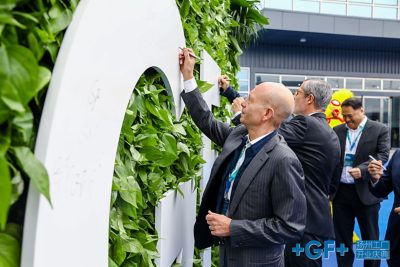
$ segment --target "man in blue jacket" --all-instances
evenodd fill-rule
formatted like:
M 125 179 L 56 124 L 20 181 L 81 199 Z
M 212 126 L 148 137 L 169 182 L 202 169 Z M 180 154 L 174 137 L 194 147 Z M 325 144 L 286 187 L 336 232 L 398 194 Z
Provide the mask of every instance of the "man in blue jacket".
M 368 170 L 371 177 L 371 182 L 369 186 L 370 191 L 377 197 L 380 198 L 386 197 L 389 193 L 394 192 L 394 201 L 392 210 L 389 217 L 385 240 L 390 240 L 390 259 L 386 262 L 388 262 L 389 267 L 396 267 L 400 266 L 400 150 L 397 150 L 388 163 L 384 173 L 383 170 L 382 161 L 372 160 L 368 166 Z

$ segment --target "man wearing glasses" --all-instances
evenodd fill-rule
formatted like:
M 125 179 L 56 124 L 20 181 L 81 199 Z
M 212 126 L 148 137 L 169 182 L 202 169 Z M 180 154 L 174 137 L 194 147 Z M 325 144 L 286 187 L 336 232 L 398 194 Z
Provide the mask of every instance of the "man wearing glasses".
M 307 218 L 306 227 L 300 243 L 303 248 L 310 240 L 318 240 L 321 244 L 325 240 L 334 239 L 334 230 L 330 210 L 329 198 L 330 186 L 334 173 L 335 168 L 338 166 L 340 157 L 340 144 L 337 136 L 327 123 L 324 111 L 331 99 L 332 92 L 330 85 L 321 80 L 306 80 L 301 85 L 294 95 L 295 104 L 294 111 L 295 116 L 289 121 L 282 123 L 278 131 L 285 139 L 288 145 L 295 153 L 301 162 L 305 177 L 305 182 L 307 206 Z M 292 250 L 297 244 L 287 244 L 285 250 L 285 267 L 296 266 L 300 267 L 317 266 L 322 266 L 322 259 L 312 260 L 308 258 L 303 252 L 299 257 Z M 222 95 L 227 96 L 232 103 L 232 108 L 236 115 L 240 117 L 241 108 L 241 104 L 244 100 L 229 86 L 228 77 L 224 75 L 219 78 Z

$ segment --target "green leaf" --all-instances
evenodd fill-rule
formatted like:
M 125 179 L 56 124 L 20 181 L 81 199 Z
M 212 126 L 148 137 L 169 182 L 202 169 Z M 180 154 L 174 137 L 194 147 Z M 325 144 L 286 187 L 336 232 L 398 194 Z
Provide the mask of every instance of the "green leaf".
M 39 67 L 35 58 L 32 52 L 26 48 L 18 45 L 13 45 L 15 46 L 8 47 L 7 50 L 9 56 L 10 64 L 10 68 L 9 79 L 15 91 L 13 94 L 17 93 L 22 104 L 22 105 L 26 105 L 37 93 L 39 72 Z
M 35 91 L 36 94 L 44 88 L 49 82 L 51 78 L 51 71 L 45 67 L 39 66 L 38 75 L 38 83 L 37 87 Z
M 12 236 L 8 234 L 4 233 L 0 233 L 0 266 L 5 267 L 19 267 L 20 265 L 20 256 L 21 252 L 20 247 L 20 242 Z
M 33 129 L 33 115 L 31 111 L 27 110 L 28 111 L 24 113 L 15 117 L 12 123 L 12 142 L 14 146 L 28 145 L 30 143 L 32 135 Z
M 8 169 L 7 162 L 3 156 L 0 156 L 0 194 L 1 198 L 0 205 L 0 230 L 4 229 L 7 221 L 9 207 L 11 202 L 11 191 L 12 191 L 10 174 Z M 1 253 L 1 248 L 0 250 L 0 255 Z M 0 237 L 0 241 L 1 243 L 1 239 Z
M 197 82 L 198 88 L 202 94 L 203 94 L 213 87 L 214 85 L 205 81 L 199 80 L 195 81 Z
M 27 176 L 28 176 L 35 187 L 42 195 L 46 197 L 46 198 L 52 206 L 51 201 L 49 189 L 49 181 L 48 174 L 43 164 L 39 161 L 28 147 L 12 147 L 13 151 L 16 157 L 17 161 L 19 165 Z
M 2 123 L 4 124 L 0 124 L 0 157 L 4 156 L 9 148 L 9 147 L 11 143 L 11 128 L 9 124 L 10 123 Z
M 144 250 L 142 245 L 138 240 L 134 239 L 130 239 L 126 240 L 122 240 L 122 245 L 123 249 L 127 252 L 142 254 Z
M 49 21 L 50 25 L 50 29 L 51 33 L 55 34 L 67 28 L 70 23 L 72 19 L 72 12 L 68 9 L 62 10 L 64 11 L 59 12 L 59 8 L 54 7 L 50 10 L 50 14 L 54 18 Z
M 135 178 L 131 176 L 127 176 L 129 177 L 121 177 L 120 180 L 120 184 L 119 182 L 120 188 L 119 193 L 122 199 L 129 203 L 136 208 L 138 208 L 138 204 L 140 205 L 142 202 L 142 196 L 141 189 Z
M 243 7 L 248 7 L 250 6 L 248 1 L 246 0 L 231 0 L 230 3 L 231 1 L 231 5 L 237 5 Z
M 121 240 L 118 236 L 115 243 L 114 241 L 113 249 L 112 250 L 113 258 L 115 261 L 116 266 L 120 266 L 123 262 L 124 261 L 126 256 L 126 252 L 123 249 Z
M 191 1 L 189 0 L 183 0 L 183 1 L 180 8 L 180 13 L 182 18 L 186 18 L 189 12 Z
M 111 267 L 118 267 L 118 266 L 109 256 L 108 261 L 109 259 L 108 264 L 108 266 Z
M 16 26 L 22 29 L 25 29 L 26 27 L 15 19 L 11 13 L 12 12 L 7 12 L 3 11 L 1 12 L 0 13 L 0 24 L 7 24 L 11 25 Z
M 267 25 L 269 23 L 267 18 L 263 15 L 257 10 L 255 9 L 249 9 L 248 13 L 248 17 L 254 19 L 254 21 L 258 24 L 263 25 Z

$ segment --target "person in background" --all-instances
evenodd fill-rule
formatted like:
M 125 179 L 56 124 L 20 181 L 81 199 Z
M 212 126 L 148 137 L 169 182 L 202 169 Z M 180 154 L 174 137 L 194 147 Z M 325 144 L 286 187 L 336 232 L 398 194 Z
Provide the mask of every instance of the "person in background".
M 334 231 L 332 219 L 330 212 L 329 195 L 330 185 L 334 174 L 334 170 L 338 167 L 340 155 L 340 144 L 337 136 L 330 126 L 328 125 L 324 111 L 330 101 L 332 93 L 331 88 L 327 83 L 321 80 L 306 80 L 301 85 L 296 92 L 294 97 L 295 105 L 294 112 L 296 115 L 289 121 L 282 123 L 277 132 L 282 135 L 290 148 L 293 150 L 301 162 L 305 177 L 305 182 L 307 206 L 307 221 L 303 236 L 299 243 L 304 247 L 310 240 L 316 240 L 322 243 L 326 240 L 334 239 Z M 285 254 L 285 267 L 296 266 L 300 267 L 317 266 L 322 266 L 322 259 L 314 260 L 309 259 L 303 252 L 299 257 L 291 250 L 296 247 L 296 243 L 291 243 L 286 245 Z M 233 120 L 241 117 L 241 104 L 244 101 L 233 88 L 229 86 L 228 76 L 224 75 L 218 80 L 222 90 L 222 95 L 226 96 L 232 103 L 232 109 L 236 115 Z
M 302 236 L 305 225 L 307 208 L 304 192 L 304 180 L 302 168 L 296 156 L 276 130 L 284 119 L 292 113 L 294 104 L 293 95 L 280 83 L 263 83 L 254 88 L 246 101 L 242 103 L 243 110 L 241 120 L 242 125 L 235 128 L 215 119 L 197 88 L 193 73 L 195 61 L 190 55 L 191 50 L 185 48 L 179 56 L 181 70 L 184 80 L 184 91 L 181 95 L 191 116 L 196 124 L 205 135 L 218 145 L 224 148 L 213 165 L 209 181 L 205 189 L 194 228 L 195 244 L 197 248 L 205 248 L 215 244 L 220 244 L 220 266 L 239 267 L 250 266 L 284 267 L 283 252 L 285 244 L 295 242 Z
M 349 267 L 353 266 L 354 256 L 352 239 L 354 230 L 355 220 L 357 218 L 363 240 L 379 240 L 378 215 L 381 200 L 373 195 L 368 188 L 369 179 L 368 170 L 368 166 L 370 162 L 369 155 L 384 162 L 388 160 L 390 148 L 389 145 L 389 132 L 388 127 L 383 124 L 370 120 L 365 116 L 361 99 L 353 97 L 345 100 L 342 104 L 342 114 L 346 124 L 339 125 L 333 128 L 339 138 L 341 146 L 340 167 L 336 173 L 332 189 L 332 194 L 333 218 L 337 245 L 343 242 L 350 251 L 341 257 L 337 252 L 337 261 L 339 267 Z M 380 266 L 380 260 L 364 260 L 364 266 Z
M 392 192 L 394 192 L 394 198 L 393 207 L 389 217 L 385 240 L 390 240 L 390 257 L 387 261 L 389 267 L 396 267 L 400 266 L 400 150 L 398 149 L 394 154 L 386 166 L 386 171 L 383 171 L 382 161 L 372 160 L 368 166 L 368 171 L 371 177 L 371 183 L 369 184 L 369 188 L 373 195 L 379 198 L 387 197 Z

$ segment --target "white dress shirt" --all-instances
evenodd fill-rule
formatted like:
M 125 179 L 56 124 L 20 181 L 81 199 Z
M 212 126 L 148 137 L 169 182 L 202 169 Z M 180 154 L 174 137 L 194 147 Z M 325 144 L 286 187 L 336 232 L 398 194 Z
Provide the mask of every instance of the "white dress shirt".
M 355 155 L 361 135 L 367 121 L 367 117 L 365 116 L 363 120 L 358 127 L 354 130 L 346 126 L 348 129 L 348 133 L 346 136 L 346 143 L 344 159 L 346 154 L 351 154 Z M 350 184 L 354 184 L 354 178 L 347 172 L 354 167 L 350 166 L 344 166 L 342 172 L 340 182 L 343 183 Z M 350 146 L 355 142 L 355 143 L 352 148 L 352 150 Z M 350 138 L 350 142 L 348 136 L 348 134 Z

